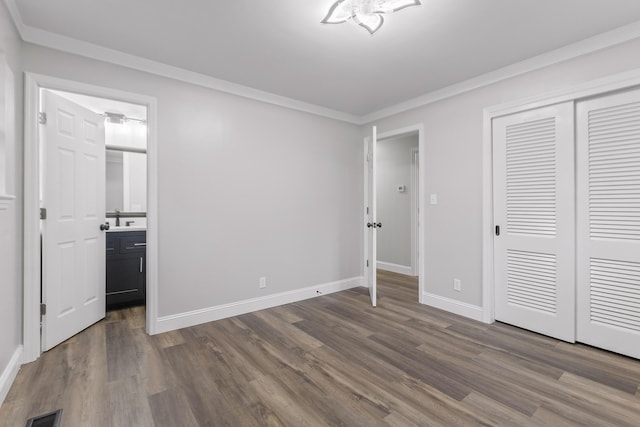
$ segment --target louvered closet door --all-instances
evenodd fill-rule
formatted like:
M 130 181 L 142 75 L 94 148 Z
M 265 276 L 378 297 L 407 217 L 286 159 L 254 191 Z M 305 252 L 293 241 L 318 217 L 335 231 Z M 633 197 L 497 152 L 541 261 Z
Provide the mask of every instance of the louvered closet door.
M 575 341 L 575 203 L 573 103 L 566 103 L 494 119 L 493 125 L 494 179 L 494 224 L 500 227 L 500 235 L 494 236 L 495 282 L 495 315 L 498 320 L 570 342 Z
M 577 230 L 578 248 L 577 255 L 578 291 L 577 295 L 578 311 L 578 340 L 589 344 L 634 357 L 640 358 L 640 90 L 636 90 L 577 103 Z

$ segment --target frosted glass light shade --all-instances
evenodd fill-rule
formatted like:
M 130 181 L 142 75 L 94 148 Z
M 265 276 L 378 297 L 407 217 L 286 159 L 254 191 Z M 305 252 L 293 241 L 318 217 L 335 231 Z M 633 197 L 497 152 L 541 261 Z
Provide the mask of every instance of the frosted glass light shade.
M 384 22 L 383 14 L 395 12 L 410 6 L 417 6 L 421 4 L 419 0 L 337 0 L 331 7 L 327 15 L 321 22 L 328 24 L 334 24 L 343 23 L 351 20 L 373 34 L 381 27 Z

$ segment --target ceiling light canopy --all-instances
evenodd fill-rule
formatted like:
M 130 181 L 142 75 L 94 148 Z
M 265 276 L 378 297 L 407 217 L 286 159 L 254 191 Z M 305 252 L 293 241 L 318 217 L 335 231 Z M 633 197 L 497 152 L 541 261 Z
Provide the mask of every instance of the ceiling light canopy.
M 337 0 L 331 7 L 327 15 L 321 22 L 327 24 L 337 24 L 346 22 L 350 19 L 373 34 L 381 27 L 384 22 L 384 14 L 395 12 L 408 7 L 421 5 L 420 0 Z

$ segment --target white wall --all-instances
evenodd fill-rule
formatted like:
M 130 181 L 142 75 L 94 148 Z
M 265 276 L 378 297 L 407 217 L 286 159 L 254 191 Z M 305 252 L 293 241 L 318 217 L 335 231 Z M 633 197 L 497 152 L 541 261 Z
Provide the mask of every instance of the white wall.
M 361 202 L 362 198 L 361 141 L 357 126 L 250 100 L 25 43 L 23 62 L 27 71 L 154 96 L 158 99 L 159 229 L 159 315 L 166 316 L 354 277 L 361 276 Z M 259 276 L 267 276 L 267 288 L 258 289 Z
M 7 391 L 15 366 L 9 364 L 18 353 L 22 342 L 22 205 L 23 199 L 21 194 L 22 184 L 22 125 L 23 116 L 22 111 L 23 83 L 20 59 L 20 42 L 4 2 L 0 2 L 0 52 L 4 53 L 14 76 L 14 94 L 15 105 L 13 106 L 15 135 L 13 141 L 6 141 L 7 147 L 6 171 L 1 169 L 0 173 L 7 173 L 7 191 L 16 195 L 16 200 L 10 203 L 8 209 L 0 211 L 0 403 Z
M 425 278 L 425 292 L 477 306 L 482 306 L 482 160 L 483 108 L 540 94 L 625 71 L 640 68 L 640 40 L 636 40 L 535 71 L 476 90 L 381 120 L 376 122 L 379 134 L 419 123 L 425 124 L 426 164 L 421 165 L 426 176 L 421 189 L 427 201 L 426 209 L 424 266 Z M 462 279 L 462 292 L 454 292 L 453 287 L 453 278 Z M 428 203 L 430 192 L 438 195 L 438 205 L 432 205 Z M 363 136 L 371 126 L 367 126 L 362 129 Z
M 411 267 L 412 243 L 411 235 L 412 225 L 412 195 L 414 190 L 412 186 L 412 150 L 418 148 L 418 134 L 396 138 L 378 142 L 377 171 L 377 219 L 384 224 L 377 234 L 378 261 L 404 266 Z M 398 192 L 397 188 L 400 184 L 405 186 L 405 192 Z

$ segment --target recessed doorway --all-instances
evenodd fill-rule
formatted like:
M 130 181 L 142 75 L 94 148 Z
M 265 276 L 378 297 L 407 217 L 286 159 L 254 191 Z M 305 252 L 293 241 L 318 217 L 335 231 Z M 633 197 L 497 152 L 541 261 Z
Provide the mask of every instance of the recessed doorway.
M 25 105 L 25 237 L 24 362 L 36 360 L 40 354 L 104 317 L 108 299 L 106 280 L 109 276 L 106 257 L 110 248 L 108 236 L 124 236 L 134 232 L 143 232 L 144 239 L 118 244 L 118 254 L 123 251 L 136 256 L 135 269 L 138 282 L 142 284 L 136 303 L 146 305 L 146 331 L 154 334 L 157 305 L 157 220 L 157 165 L 155 150 L 156 102 L 154 98 L 27 73 Z M 118 289 L 116 295 L 132 294 L 129 289 Z

